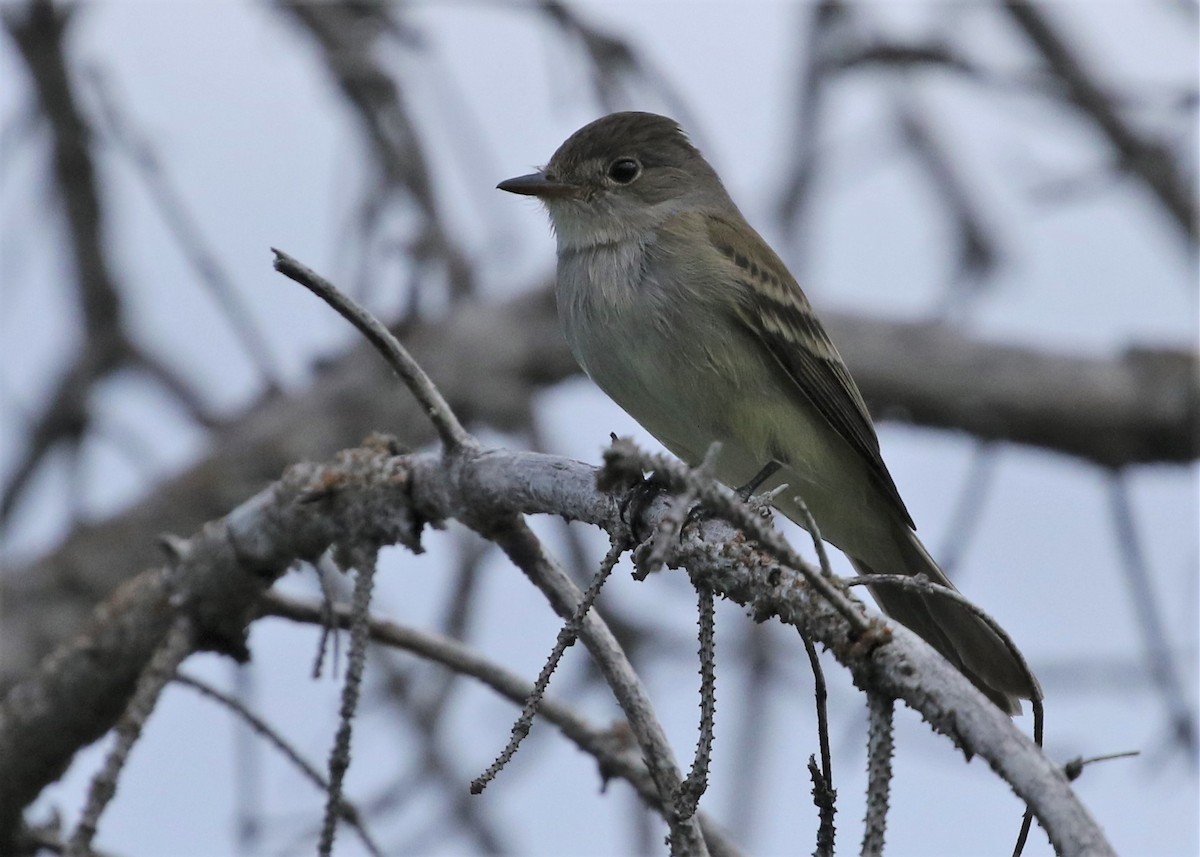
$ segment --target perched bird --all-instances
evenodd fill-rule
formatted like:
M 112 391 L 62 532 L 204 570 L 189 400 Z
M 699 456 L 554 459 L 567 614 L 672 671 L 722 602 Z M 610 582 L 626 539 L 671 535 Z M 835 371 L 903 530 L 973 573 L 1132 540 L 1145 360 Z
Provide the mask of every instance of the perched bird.
M 715 440 L 721 443 L 715 475 L 729 486 L 746 486 L 767 473 L 763 488 L 789 483 L 774 503 L 790 519 L 803 526 L 806 518 L 790 497 L 801 496 L 823 537 L 843 551 L 861 573 L 923 575 L 948 588 L 951 584 L 917 538 L 913 522 L 882 459 L 875 429 L 858 389 L 799 285 L 773 250 L 745 220 L 714 171 L 674 120 L 649 113 L 622 111 L 592 122 L 567 139 L 541 171 L 500 182 L 499 189 L 536 197 L 547 207 L 557 240 L 557 305 L 565 337 L 580 366 L 611 398 L 678 457 L 696 466 Z M 988 625 L 954 601 L 893 586 L 874 586 L 872 592 L 881 609 L 922 636 L 1004 711 L 1019 714 L 1019 698 L 1032 698 L 1034 687 L 1009 650 Z

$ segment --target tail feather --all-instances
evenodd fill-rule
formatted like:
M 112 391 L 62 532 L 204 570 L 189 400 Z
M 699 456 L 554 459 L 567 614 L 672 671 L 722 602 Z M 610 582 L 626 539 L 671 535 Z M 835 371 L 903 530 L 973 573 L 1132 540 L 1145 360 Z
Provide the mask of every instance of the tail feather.
M 955 666 L 1003 711 L 1013 715 L 1021 713 L 1020 698 L 1032 699 L 1036 689 L 1010 649 L 988 624 L 961 604 L 950 599 L 895 586 L 880 585 L 870 587 L 871 593 L 883 611 L 918 634 Z M 860 574 L 889 573 L 924 574 L 933 582 L 952 589 L 953 585 L 928 554 L 915 535 L 905 527 L 904 557 L 907 568 L 875 569 L 860 559 L 849 558 Z

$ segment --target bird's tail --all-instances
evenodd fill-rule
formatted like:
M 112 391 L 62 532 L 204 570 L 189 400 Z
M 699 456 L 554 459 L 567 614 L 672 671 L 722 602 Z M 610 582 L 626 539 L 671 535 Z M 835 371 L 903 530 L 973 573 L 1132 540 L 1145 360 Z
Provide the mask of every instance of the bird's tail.
M 918 634 L 954 665 L 1002 710 L 1011 715 L 1021 714 L 1020 698 L 1032 699 L 1035 693 L 1035 680 L 1027 674 L 1009 648 L 988 624 L 961 604 L 948 598 L 884 584 L 870 587 L 871 593 L 883 611 Z M 848 557 L 860 574 L 924 574 L 933 582 L 952 589 L 953 585 L 929 555 L 914 533 L 905 527 L 900 537 L 905 568 L 875 568 L 853 557 Z

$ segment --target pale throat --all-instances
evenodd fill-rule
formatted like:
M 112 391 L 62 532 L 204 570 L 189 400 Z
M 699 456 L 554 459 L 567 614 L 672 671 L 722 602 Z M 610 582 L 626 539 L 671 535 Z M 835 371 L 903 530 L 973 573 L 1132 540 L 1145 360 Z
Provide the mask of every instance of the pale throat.
M 576 202 L 546 202 L 556 238 L 559 255 L 590 249 L 631 243 L 643 246 L 652 241 L 654 232 L 679 209 L 677 205 L 669 203 L 650 205 L 612 204 L 604 201 L 586 207 Z

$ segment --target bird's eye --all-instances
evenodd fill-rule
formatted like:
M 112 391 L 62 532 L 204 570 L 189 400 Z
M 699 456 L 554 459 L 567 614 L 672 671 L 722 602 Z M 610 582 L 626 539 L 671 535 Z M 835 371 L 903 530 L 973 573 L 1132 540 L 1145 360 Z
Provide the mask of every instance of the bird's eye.
M 631 158 L 623 157 L 611 162 L 607 172 L 608 177 L 618 184 L 629 184 L 640 175 L 641 166 L 637 160 Z

